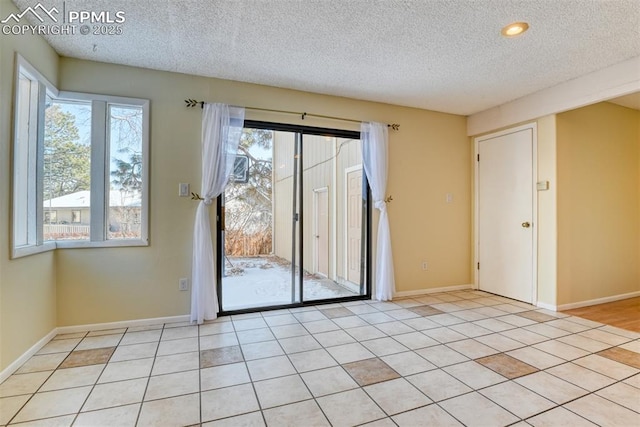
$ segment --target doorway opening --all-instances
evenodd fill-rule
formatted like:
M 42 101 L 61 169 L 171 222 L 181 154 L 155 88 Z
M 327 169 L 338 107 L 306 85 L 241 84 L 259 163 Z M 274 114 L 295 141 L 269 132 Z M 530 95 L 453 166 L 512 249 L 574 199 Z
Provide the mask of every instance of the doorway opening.
M 370 218 L 369 187 L 362 171 L 362 156 L 359 132 L 246 121 L 230 182 L 218 200 L 217 231 L 218 293 L 221 313 L 232 313 L 370 298 Z

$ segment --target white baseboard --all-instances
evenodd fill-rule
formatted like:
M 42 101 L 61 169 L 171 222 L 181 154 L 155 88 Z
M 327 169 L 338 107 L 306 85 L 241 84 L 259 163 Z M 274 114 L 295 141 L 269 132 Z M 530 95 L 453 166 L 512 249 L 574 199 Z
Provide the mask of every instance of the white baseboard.
M 57 331 L 58 330 L 54 329 L 36 343 L 8 366 L 4 370 L 0 371 L 0 383 L 4 382 L 4 381 L 16 371 L 27 361 L 41 349 L 52 339 L 57 335 Z
M 464 285 L 457 285 L 435 288 L 422 289 L 418 290 L 394 292 L 394 298 L 398 298 L 414 296 L 423 295 L 442 292 L 460 290 L 474 289 L 472 284 L 466 284 Z
M 557 311 L 561 311 L 584 307 L 612 302 L 635 297 L 640 296 L 640 291 L 637 291 L 629 293 L 616 295 L 605 297 L 589 300 L 573 303 L 565 304 L 557 306 Z
M 555 305 L 542 302 L 538 301 L 535 305 L 540 308 L 546 309 L 552 311 L 558 311 L 558 307 Z
M 190 319 L 190 315 L 131 320 L 105 323 L 58 327 L 55 328 L 4 369 L 0 373 L 0 384 L 10 376 L 57 335 L 62 334 L 103 330 L 152 325 L 159 324 L 182 322 L 188 322 Z
M 91 331 L 114 329 L 129 327 L 135 327 L 153 325 L 157 324 L 172 323 L 190 321 L 190 315 L 182 315 L 180 316 L 175 316 L 155 318 L 122 321 L 103 323 L 69 326 L 57 327 L 57 334 L 64 334 L 80 332 Z

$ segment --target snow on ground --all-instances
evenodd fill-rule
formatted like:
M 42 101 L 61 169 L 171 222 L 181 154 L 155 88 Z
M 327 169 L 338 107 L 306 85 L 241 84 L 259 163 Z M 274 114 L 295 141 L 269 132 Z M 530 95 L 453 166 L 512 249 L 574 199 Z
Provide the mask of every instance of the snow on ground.
M 222 301 L 224 310 L 233 310 L 254 307 L 289 304 L 292 302 L 292 278 L 290 266 L 285 260 L 272 256 L 267 257 L 228 257 L 225 263 L 225 270 L 222 281 Z M 341 297 L 358 295 L 331 280 L 310 275 L 306 275 L 304 281 L 304 301 Z M 295 294 L 294 301 L 299 302 L 298 279 L 297 274 L 294 289 Z

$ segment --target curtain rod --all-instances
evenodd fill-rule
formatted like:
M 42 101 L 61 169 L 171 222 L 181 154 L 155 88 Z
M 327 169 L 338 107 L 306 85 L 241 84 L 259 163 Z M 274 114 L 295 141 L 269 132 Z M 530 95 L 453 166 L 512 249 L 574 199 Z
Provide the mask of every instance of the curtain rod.
M 290 114 L 301 116 L 301 119 L 304 120 L 306 116 L 326 119 L 337 120 L 355 123 L 361 123 L 361 121 L 357 120 L 338 117 L 302 112 L 302 113 L 290 111 L 270 109 L 254 107 L 243 107 L 250 110 Z M 186 99 L 185 101 L 187 108 L 198 106 L 199 104 L 202 109 L 207 102 L 202 101 L 198 101 L 193 99 Z M 387 124 L 387 126 L 394 130 L 399 130 L 399 124 L 395 123 L 391 124 Z

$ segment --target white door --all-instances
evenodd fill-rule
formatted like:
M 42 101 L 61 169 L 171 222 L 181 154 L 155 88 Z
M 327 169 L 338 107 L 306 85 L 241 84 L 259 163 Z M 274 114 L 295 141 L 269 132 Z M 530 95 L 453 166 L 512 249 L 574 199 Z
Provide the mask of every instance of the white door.
M 316 202 L 315 201 L 316 212 L 315 216 L 316 220 L 315 251 L 316 258 L 315 263 L 316 269 L 316 273 L 328 277 L 329 265 L 329 226 L 328 203 L 328 189 L 326 188 L 314 190 Z
M 358 285 L 360 284 L 361 241 L 362 205 L 362 168 L 346 172 L 346 208 L 346 217 L 347 239 L 346 252 L 347 280 L 352 283 Z
M 478 167 L 478 287 L 482 290 L 529 303 L 533 302 L 534 288 L 534 231 L 533 216 L 534 211 L 533 141 L 533 129 L 530 127 L 493 137 L 489 136 L 478 139 L 477 149 L 479 154 Z

